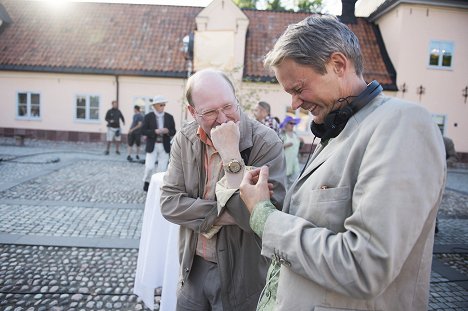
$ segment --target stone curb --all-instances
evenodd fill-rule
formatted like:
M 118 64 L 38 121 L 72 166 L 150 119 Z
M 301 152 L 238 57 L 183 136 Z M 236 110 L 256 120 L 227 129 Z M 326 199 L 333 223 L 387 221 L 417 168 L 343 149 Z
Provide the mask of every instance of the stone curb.
M 138 249 L 140 240 L 136 239 L 106 238 L 85 238 L 79 237 L 45 236 L 12 234 L 0 233 L 0 243 L 3 244 L 32 245 L 67 247 L 80 247 L 103 248 L 125 248 Z

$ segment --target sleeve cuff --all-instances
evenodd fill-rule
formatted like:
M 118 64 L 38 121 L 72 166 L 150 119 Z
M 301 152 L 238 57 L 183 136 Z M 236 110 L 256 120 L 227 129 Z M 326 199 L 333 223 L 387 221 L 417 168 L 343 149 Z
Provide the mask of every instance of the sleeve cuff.
M 224 177 L 219 181 L 217 182 L 216 187 L 216 191 L 215 189 L 216 195 L 217 206 L 218 212 L 218 216 L 222 213 L 223 209 L 232 195 L 238 191 L 238 188 L 234 189 L 227 188 L 225 181 L 226 177 Z
M 258 203 L 257 203 L 251 215 L 250 220 L 250 225 L 253 231 L 260 237 L 262 237 L 266 221 L 270 214 L 277 211 L 274 205 L 269 201 L 263 201 Z
M 217 182 L 215 191 L 216 195 L 217 206 L 218 212 L 218 216 L 222 213 L 223 209 L 229 200 L 239 189 L 240 188 L 228 188 L 227 184 L 226 183 L 226 176 L 224 176 Z M 247 171 L 252 169 L 254 167 L 250 166 L 246 166 L 245 169 Z

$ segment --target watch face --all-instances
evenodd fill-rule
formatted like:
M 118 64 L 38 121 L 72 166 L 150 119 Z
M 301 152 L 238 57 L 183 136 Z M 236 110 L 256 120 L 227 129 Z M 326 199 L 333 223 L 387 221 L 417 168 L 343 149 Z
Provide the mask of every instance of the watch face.
M 237 161 L 231 161 L 229 164 L 229 171 L 233 173 L 238 173 L 241 169 L 241 164 Z

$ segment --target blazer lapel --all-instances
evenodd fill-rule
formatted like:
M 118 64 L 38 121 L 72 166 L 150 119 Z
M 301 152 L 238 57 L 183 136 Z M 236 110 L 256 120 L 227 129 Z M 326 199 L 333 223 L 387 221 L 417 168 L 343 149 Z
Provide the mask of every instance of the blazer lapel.
M 299 180 L 303 179 L 316 169 L 322 164 L 333 154 L 336 149 L 343 145 L 344 142 L 354 133 L 358 126 L 361 121 L 361 119 L 367 115 L 367 113 L 360 113 L 356 114 L 350 118 L 342 132 L 336 137 L 329 140 L 328 144 L 324 147 L 320 144 L 317 151 L 313 155 L 310 163 L 302 175 Z
M 311 173 L 315 170 L 329 158 L 332 154 L 335 146 L 334 141 L 336 139 L 330 139 L 330 140 L 326 146 L 324 147 L 320 144 L 317 148 L 312 157 L 310 163 L 307 167 L 304 172 L 298 179 L 296 182 L 305 178 L 308 178 Z
M 325 162 L 332 153 L 331 149 L 329 145 L 331 144 L 332 140 L 324 147 L 320 144 L 318 145 L 313 154 L 308 165 L 303 173 L 296 179 L 287 192 L 285 197 L 283 206 L 282 211 L 289 214 L 289 209 L 290 205 L 291 197 L 297 184 L 302 183 L 301 181 L 310 177 L 310 174 L 314 171 L 321 165 Z

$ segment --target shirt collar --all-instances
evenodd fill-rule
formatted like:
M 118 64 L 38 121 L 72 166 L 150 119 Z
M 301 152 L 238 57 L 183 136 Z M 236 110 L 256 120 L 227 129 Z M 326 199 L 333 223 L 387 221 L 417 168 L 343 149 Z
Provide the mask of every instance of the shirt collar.
M 197 135 L 201 141 L 205 144 L 214 148 L 214 146 L 211 140 L 204 130 L 199 126 L 197 130 Z

